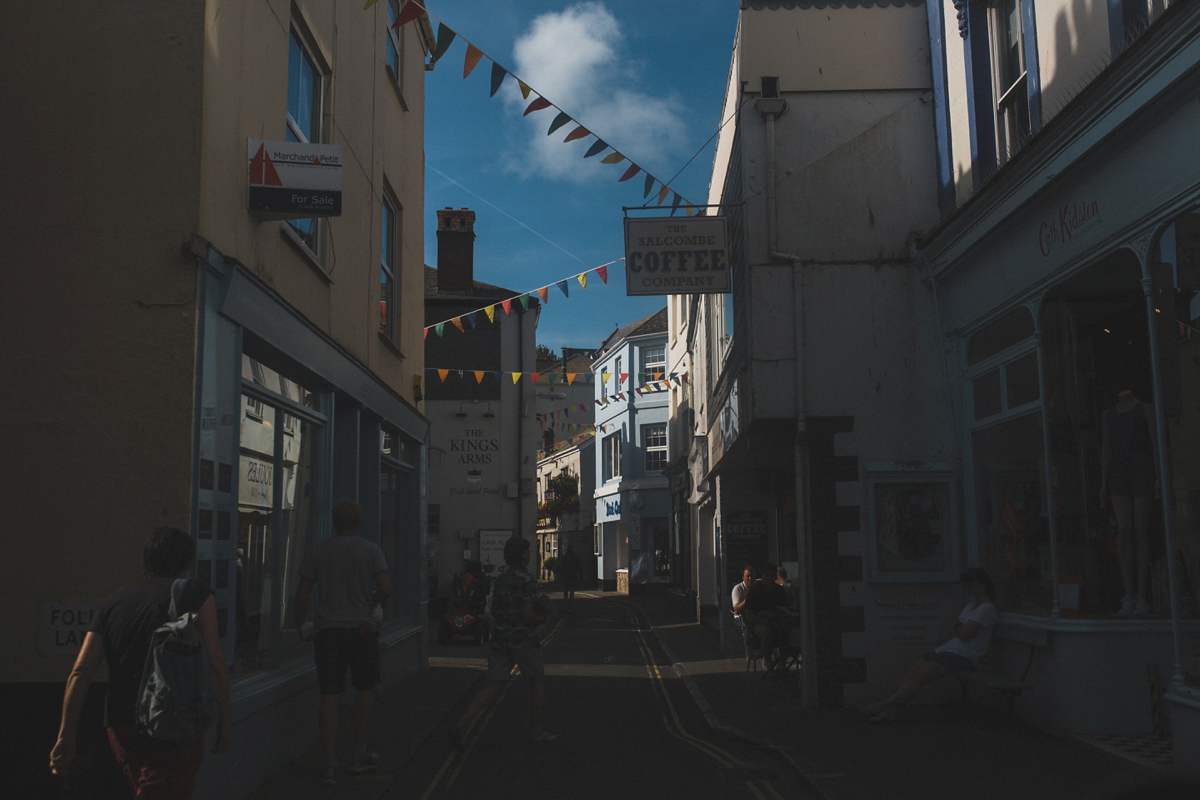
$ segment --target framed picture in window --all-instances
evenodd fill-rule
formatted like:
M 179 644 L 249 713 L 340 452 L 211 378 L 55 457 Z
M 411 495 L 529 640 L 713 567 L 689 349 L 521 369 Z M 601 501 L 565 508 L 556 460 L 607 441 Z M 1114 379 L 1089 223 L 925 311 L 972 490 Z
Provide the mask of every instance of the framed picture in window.
M 869 465 L 866 474 L 866 538 L 869 579 L 876 581 L 954 581 L 958 575 L 958 515 L 956 486 L 953 469 L 872 469 Z

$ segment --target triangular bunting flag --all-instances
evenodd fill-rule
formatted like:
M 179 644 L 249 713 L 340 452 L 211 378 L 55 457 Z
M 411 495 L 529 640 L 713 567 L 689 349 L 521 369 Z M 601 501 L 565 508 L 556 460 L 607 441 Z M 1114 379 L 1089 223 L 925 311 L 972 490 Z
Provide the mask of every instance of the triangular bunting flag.
M 643 390 L 639 388 L 635 388 L 635 391 L 639 397 L 643 396 Z
M 529 96 L 532 90 L 528 85 L 518 79 L 518 83 L 523 99 L 528 99 Z
M 542 373 L 536 372 L 530 373 L 531 383 L 537 384 L 539 378 Z
M 450 370 L 442 369 L 437 370 L 439 377 L 440 381 L 444 383 L 449 373 Z
M 549 286 L 538 288 L 537 292 L 543 304 L 548 304 L 548 287 Z
M 423 339 L 427 339 L 428 333 L 430 329 L 430 328 L 427 327 L 423 329 Z
M 529 301 L 529 294 L 524 294 L 518 298 L 523 310 L 527 310 Z
M 623 385 L 629 377 L 629 373 L 620 373 L 618 382 L 618 386 Z
M 706 216 L 707 212 L 707 208 L 702 208 L 698 211 L 697 216 Z
M 556 381 L 559 373 L 545 373 L 547 380 L 547 384 L 553 385 Z
M 478 312 L 470 312 L 466 317 L 472 329 L 477 328 L 477 321 Z
M 574 379 L 575 379 L 576 375 L 575 373 L 566 373 L 565 378 L 566 382 L 568 386 L 572 384 Z
M 651 174 L 647 173 L 645 180 L 644 189 L 644 198 L 648 197 L 653 187 L 655 182 L 655 178 Z
M 506 316 L 510 316 L 511 312 L 512 298 L 502 301 L 501 306 L 505 312 Z
M 445 322 L 440 322 L 435 325 L 435 329 L 438 336 L 441 337 L 444 335 L 444 328 Z
M 595 402 L 597 406 L 602 406 L 603 404 L 601 400 L 597 399 Z
M 462 332 L 465 332 L 462 322 L 462 318 L 458 317 L 451 320 L 452 324 Z
M 401 10 L 396 20 L 391 27 L 397 29 L 426 13 L 426 9 L 419 4 L 416 0 L 409 0 Z
M 432 57 L 434 61 L 439 60 L 446 52 L 456 37 L 456 33 L 444 23 L 439 23 L 437 38 L 436 48 Z
M 686 210 L 686 216 L 689 217 L 693 215 L 694 209 L 693 205 L 691 203 L 687 203 Z
M 477 384 L 482 384 L 485 371 L 474 371 L 474 375 L 477 382 Z
M 670 190 L 668 186 L 664 184 L 661 189 L 658 196 L 658 205 L 661 206 Z
M 533 112 L 542 110 L 546 108 L 551 107 L 552 103 L 545 98 L 539 96 L 531 102 L 524 112 L 523 116 L 526 116 Z
M 569 297 L 569 293 L 568 284 L 566 280 L 562 280 L 557 283 L 558 288 L 562 291 L 565 297 Z
M 683 373 L 681 377 L 683 383 L 688 383 L 688 375 L 687 373 Z
M 577 276 L 577 278 L 583 289 L 587 289 L 587 273 L 582 273 Z
M 589 158 L 598 154 L 609 147 L 603 140 L 598 139 L 589 149 L 583 158 Z
M 635 164 L 632 164 L 618 181 L 623 182 L 629 180 L 634 177 L 637 173 L 641 171 L 641 167 Z
M 671 216 L 674 216 L 680 205 L 682 201 L 682 199 L 678 193 L 674 193 L 674 198 L 671 210 Z
M 603 283 L 607 284 L 607 265 L 602 265 L 604 266 L 597 267 L 595 271 L 601 279 Z
M 518 372 L 514 373 L 511 373 L 513 384 L 516 385 L 519 381 L 523 373 Z
M 484 54 L 473 45 L 468 43 L 467 51 L 465 57 L 464 64 L 463 79 L 467 78 Z
M 506 69 L 494 61 L 493 64 L 491 78 L 491 85 L 490 96 L 494 96 L 501 86 L 508 73 Z
M 626 159 L 623 155 L 616 151 L 602 159 L 602 163 L 611 164 L 619 163 Z
M 491 305 L 484 309 L 489 321 L 494 323 L 495 310 L 495 306 Z
M 570 116 L 565 112 L 560 112 L 551 124 L 547 132 L 548 136 L 571 120 Z
M 590 132 L 582 126 L 579 126 L 564 138 L 564 143 L 568 143 L 575 140 L 583 138 L 590 135 Z

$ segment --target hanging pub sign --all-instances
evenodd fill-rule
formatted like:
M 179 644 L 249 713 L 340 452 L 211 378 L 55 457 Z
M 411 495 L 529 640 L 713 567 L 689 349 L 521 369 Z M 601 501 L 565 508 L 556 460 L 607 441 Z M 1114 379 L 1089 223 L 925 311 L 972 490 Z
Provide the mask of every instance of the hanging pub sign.
M 342 197 L 342 146 L 248 139 L 248 208 L 276 219 L 340 216 Z
M 625 218 L 625 239 L 627 296 L 716 293 L 721 294 L 730 292 L 730 266 L 726 219 L 722 217 L 695 216 L 682 218 Z

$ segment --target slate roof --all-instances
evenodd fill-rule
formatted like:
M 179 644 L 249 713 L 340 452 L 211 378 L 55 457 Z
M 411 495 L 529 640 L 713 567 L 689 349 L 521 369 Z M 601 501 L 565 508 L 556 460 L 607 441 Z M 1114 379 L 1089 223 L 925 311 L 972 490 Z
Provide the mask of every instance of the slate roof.
M 503 300 L 523 293 L 479 281 L 473 281 L 474 291 L 470 293 L 438 292 L 438 272 L 436 268 L 425 265 L 424 290 L 426 300 L 449 300 L 494 299 Z M 537 302 L 536 296 L 532 301 Z
M 613 344 L 630 337 L 664 332 L 668 331 L 667 310 L 665 307 L 659 311 L 641 320 L 616 330 L 608 336 L 594 355 L 598 357 L 609 350 Z

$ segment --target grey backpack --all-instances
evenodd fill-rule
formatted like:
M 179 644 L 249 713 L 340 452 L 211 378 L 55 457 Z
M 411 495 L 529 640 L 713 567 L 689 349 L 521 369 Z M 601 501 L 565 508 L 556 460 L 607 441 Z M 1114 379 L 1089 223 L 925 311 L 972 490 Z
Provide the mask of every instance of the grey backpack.
M 138 695 L 136 722 L 137 730 L 155 739 L 166 740 L 201 739 L 215 718 L 215 691 L 206 653 L 197 623 L 198 614 L 191 612 L 180 614 L 178 610 L 187 580 L 178 578 L 172 585 L 170 606 L 164 622 L 153 632 Z

